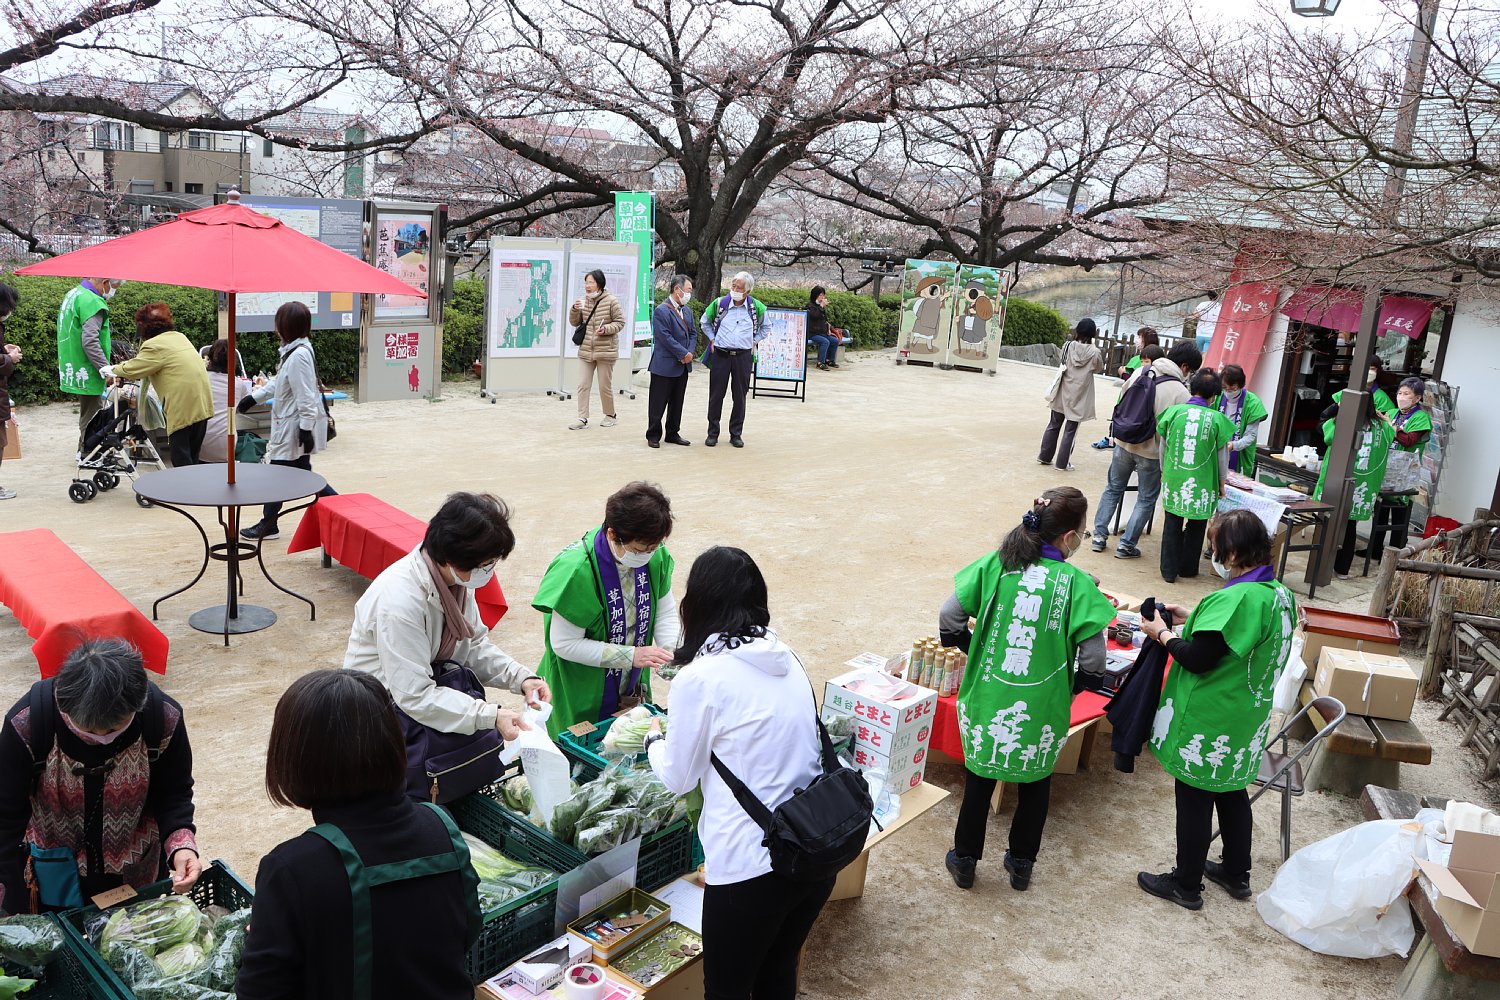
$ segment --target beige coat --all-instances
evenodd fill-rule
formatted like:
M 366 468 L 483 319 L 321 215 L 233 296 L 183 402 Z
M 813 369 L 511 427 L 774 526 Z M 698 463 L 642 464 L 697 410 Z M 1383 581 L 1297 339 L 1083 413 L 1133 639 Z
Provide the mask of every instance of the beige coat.
M 1064 347 L 1061 378 L 1056 395 L 1051 402 L 1051 409 L 1063 413 L 1067 420 L 1080 422 L 1095 419 L 1095 396 L 1094 375 L 1103 370 L 1103 356 L 1094 344 L 1070 341 Z
M 578 348 L 578 359 L 585 361 L 597 361 L 612 360 L 619 356 L 618 335 L 625 325 L 625 319 L 618 298 L 606 288 L 600 294 L 596 307 L 584 301 L 581 310 L 577 303 L 570 308 L 569 319 L 569 337 L 577 325 L 584 322 L 592 314 L 592 319 L 588 321 L 588 332 L 583 342 Z

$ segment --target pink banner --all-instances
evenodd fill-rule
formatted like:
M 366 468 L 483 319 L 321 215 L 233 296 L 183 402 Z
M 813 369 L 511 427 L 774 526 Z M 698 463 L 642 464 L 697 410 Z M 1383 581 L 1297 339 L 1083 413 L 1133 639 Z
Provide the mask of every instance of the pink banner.
M 1413 339 L 1418 338 L 1425 329 L 1436 306 L 1435 301 L 1403 296 L 1386 296 L 1383 300 L 1376 330 L 1377 336 L 1399 333 Z
M 1294 320 L 1347 333 L 1357 333 L 1363 307 L 1364 293 L 1360 290 L 1323 286 L 1306 286 L 1294 292 L 1282 310 L 1283 314 Z
M 1278 285 L 1266 282 L 1246 282 L 1232 286 L 1226 291 L 1205 364 L 1217 370 L 1228 364 L 1237 364 L 1245 370 L 1247 382 L 1252 377 L 1262 351 L 1279 292 Z

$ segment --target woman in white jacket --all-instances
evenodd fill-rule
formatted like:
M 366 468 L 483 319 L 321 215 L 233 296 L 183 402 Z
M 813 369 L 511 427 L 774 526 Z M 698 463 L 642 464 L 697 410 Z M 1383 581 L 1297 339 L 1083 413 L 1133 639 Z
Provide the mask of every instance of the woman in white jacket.
M 275 314 L 274 327 L 282 342 L 279 352 L 279 366 L 274 376 L 236 404 L 240 413 L 271 398 L 271 432 L 266 454 L 268 463 L 294 467 L 311 471 L 311 456 L 327 446 L 328 420 L 316 367 L 315 353 L 310 339 L 311 315 L 306 305 L 298 301 L 283 303 Z M 240 531 L 243 537 L 254 541 L 279 538 L 278 518 L 282 503 L 264 505 L 262 520 Z M 337 495 L 331 486 L 325 486 L 318 496 Z
M 650 764 L 667 787 L 682 795 L 702 784 L 704 804 L 698 830 L 704 847 L 706 883 L 703 913 L 706 1000 L 794 1000 L 798 958 L 805 939 L 832 890 L 834 878 L 815 883 L 796 882 L 773 871 L 761 830 L 741 806 L 709 760 L 713 753 L 772 811 L 820 774 L 816 705 L 808 676 L 794 652 L 770 632 L 767 591 L 761 572 L 745 551 L 714 546 L 694 561 L 680 609 L 684 637 L 675 662 L 686 665 L 671 683 L 669 736 L 655 723 L 646 743 Z

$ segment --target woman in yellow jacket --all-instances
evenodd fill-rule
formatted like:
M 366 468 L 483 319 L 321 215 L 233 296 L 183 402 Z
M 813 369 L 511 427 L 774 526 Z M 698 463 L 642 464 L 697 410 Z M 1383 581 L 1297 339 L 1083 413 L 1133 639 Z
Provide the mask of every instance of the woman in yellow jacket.
M 601 405 L 604 415 L 601 426 L 608 427 L 616 425 L 612 384 L 613 365 L 618 358 L 618 336 L 625 326 L 624 314 L 616 296 L 605 288 L 606 278 L 603 270 L 595 269 L 587 273 L 584 280 L 584 294 L 572 304 L 569 315 L 570 329 L 585 328 L 582 340 L 576 339 L 580 378 L 577 394 L 578 404 L 578 419 L 569 429 L 585 429 L 589 423 L 589 397 L 596 371 Z
M 213 398 L 204 360 L 183 334 L 175 330 L 169 307 L 164 303 L 147 303 L 136 312 L 135 320 L 142 344 L 135 358 L 100 371 L 107 377 L 135 380 L 150 380 L 161 402 L 167 425 L 171 463 L 176 468 L 198 463 L 198 453 L 204 439 L 208 421 L 214 414 Z M 147 386 L 142 386 L 142 398 Z

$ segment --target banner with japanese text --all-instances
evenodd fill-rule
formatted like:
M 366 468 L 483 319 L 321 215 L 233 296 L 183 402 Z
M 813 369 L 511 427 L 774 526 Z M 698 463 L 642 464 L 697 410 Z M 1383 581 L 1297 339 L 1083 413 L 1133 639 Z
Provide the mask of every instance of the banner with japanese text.
M 635 295 L 633 332 L 635 339 L 650 339 L 654 278 L 653 262 L 654 214 L 654 195 L 649 192 L 615 192 L 615 241 L 637 244 L 639 252 L 638 278 Z
M 1231 286 L 1224 294 L 1222 306 L 1204 364 L 1217 370 L 1228 364 L 1235 364 L 1244 369 L 1247 381 L 1253 377 L 1278 300 L 1279 286 L 1269 282 L 1244 282 Z

